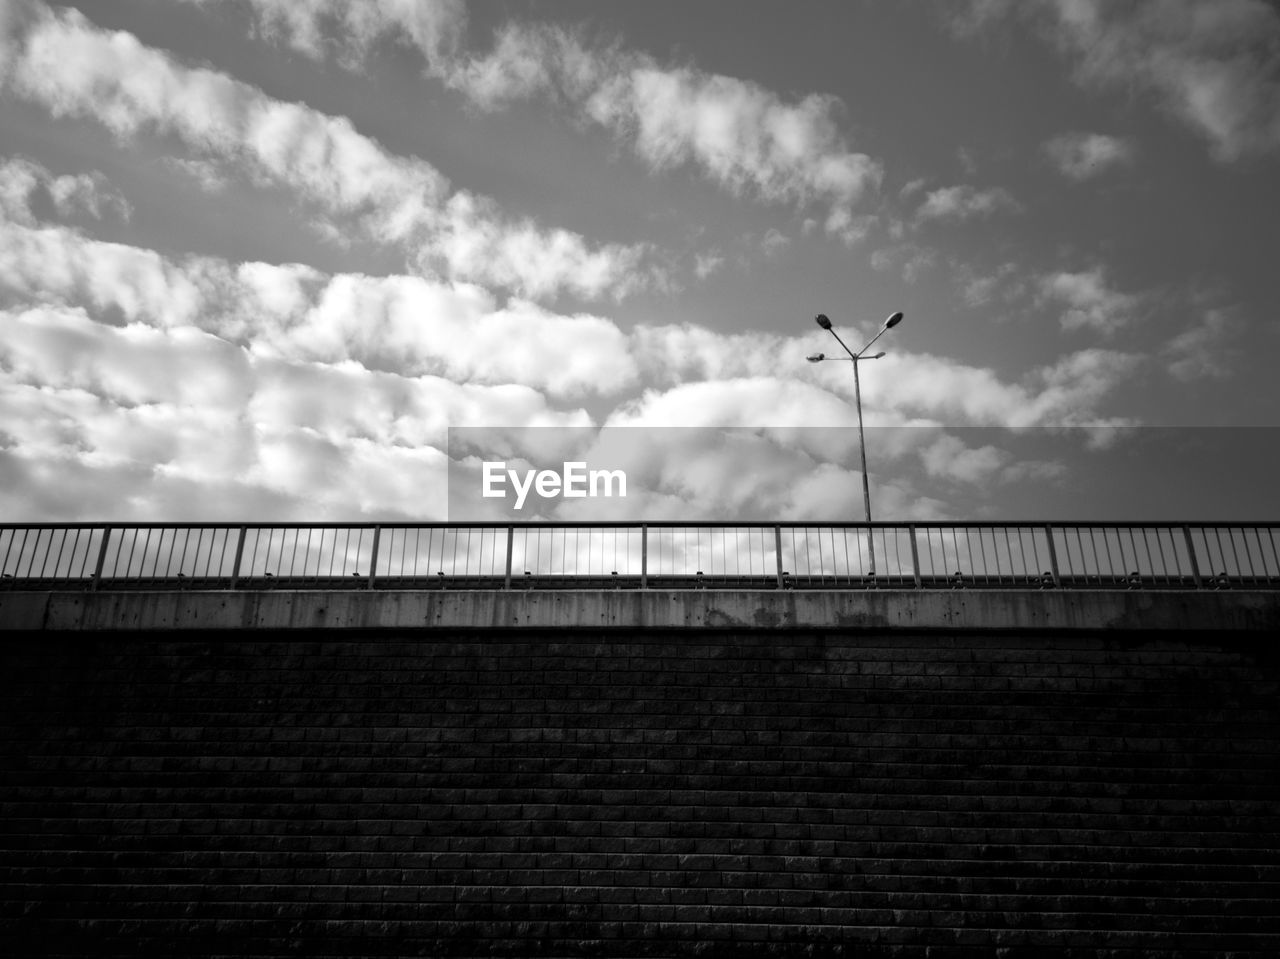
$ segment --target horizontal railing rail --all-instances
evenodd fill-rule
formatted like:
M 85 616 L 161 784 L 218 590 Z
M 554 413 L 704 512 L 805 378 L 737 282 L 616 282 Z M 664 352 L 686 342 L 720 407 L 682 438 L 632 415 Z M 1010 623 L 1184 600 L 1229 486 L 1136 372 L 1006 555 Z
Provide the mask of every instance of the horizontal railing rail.
M 0 589 L 259 589 L 284 588 L 537 589 L 568 588 L 938 589 L 983 588 L 1072 589 L 1179 589 L 1280 588 L 1280 523 L 1115 523 L 1063 522 L 775 523 L 584 522 L 580 523 L 183 524 L 77 523 L 0 525 Z

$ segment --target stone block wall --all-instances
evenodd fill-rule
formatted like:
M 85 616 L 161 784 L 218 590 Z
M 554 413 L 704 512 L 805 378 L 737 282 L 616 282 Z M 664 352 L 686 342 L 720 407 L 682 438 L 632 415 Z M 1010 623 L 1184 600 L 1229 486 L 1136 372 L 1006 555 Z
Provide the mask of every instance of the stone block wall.
M 0 660 L 0 951 L 8 955 L 631 956 L 1277 956 L 1280 944 L 1280 657 L 1255 635 L 881 632 L 401 632 L 7 634 Z

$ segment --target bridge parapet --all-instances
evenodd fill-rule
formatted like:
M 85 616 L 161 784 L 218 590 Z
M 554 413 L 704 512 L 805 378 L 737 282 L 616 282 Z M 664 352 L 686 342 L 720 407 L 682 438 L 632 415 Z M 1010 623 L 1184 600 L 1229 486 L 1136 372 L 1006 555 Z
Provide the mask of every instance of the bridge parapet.
M 351 524 L 80 524 L 0 525 L 0 584 L 9 589 L 250 589 L 297 588 L 422 590 L 645 589 L 1006 589 L 1152 590 L 1280 589 L 1280 524 L 918 523 L 805 524 L 801 523 Z

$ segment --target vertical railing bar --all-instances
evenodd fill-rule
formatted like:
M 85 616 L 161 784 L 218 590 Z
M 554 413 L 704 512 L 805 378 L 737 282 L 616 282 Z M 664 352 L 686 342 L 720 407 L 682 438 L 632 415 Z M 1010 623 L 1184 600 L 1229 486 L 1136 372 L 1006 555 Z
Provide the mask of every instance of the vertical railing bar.
M 66 546 L 66 542 L 68 538 L 68 531 L 64 529 L 60 540 L 59 549 L 54 560 L 53 576 L 57 578 L 58 568 L 60 565 L 61 557 Z
M 1059 586 L 1061 582 L 1055 542 L 1054 541 L 1054 530 L 1052 525 L 1046 525 L 1045 529 L 1047 536 L 1047 548 L 1050 564 L 1050 569 L 1054 586 Z
M 1171 532 L 1165 530 L 1161 527 L 1156 527 L 1157 551 L 1161 561 L 1161 569 L 1163 573 L 1163 580 L 1166 585 L 1171 584 L 1172 578 L 1170 573 L 1169 562 L 1164 550 L 1162 532 Z
M 781 526 L 774 525 L 774 536 L 776 567 L 776 581 L 778 589 L 783 589 L 785 585 L 784 581 L 782 559 Z
M 45 578 L 45 573 L 51 551 L 52 543 L 56 531 L 52 529 L 47 530 L 50 535 L 41 563 L 38 578 L 42 579 Z M 43 535 L 46 530 L 42 529 L 37 532 L 36 544 L 33 553 L 33 569 L 34 567 L 34 557 L 39 554 L 39 550 L 43 539 Z
M 382 528 L 381 525 L 375 525 L 373 531 L 370 566 L 367 587 L 372 590 L 375 586 L 377 571 L 377 565 L 381 533 Z
M 1143 546 L 1147 556 L 1148 564 L 1153 583 L 1158 582 L 1155 573 L 1154 561 L 1150 549 L 1147 527 L 1143 527 Z M 1136 555 L 1136 544 L 1135 546 L 1135 557 Z
M 247 526 L 241 526 L 238 533 L 237 542 L 233 563 L 230 586 L 234 590 L 237 586 L 240 573 L 242 559 L 247 531 Z M 256 542 L 257 538 L 255 534 L 255 557 L 256 555 Z
M 290 529 L 282 526 L 278 528 L 280 533 L 279 543 L 279 547 L 277 551 L 277 558 L 274 568 L 274 573 L 277 578 L 283 574 L 283 555 L 284 549 Z M 269 545 L 268 550 L 268 562 L 269 560 Z M 295 543 L 296 541 L 296 530 L 295 532 Z
M 119 570 L 119 560 L 123 552 L 124 540 L 124 534 L 126 531 L 120 528 L 121 535 L 116 547 L 116 551 L 112 560 L 112 579 Z
M 167 531 L 172 534 L 170 538 L 169 550 L 164 563 L 164 569 L 158 578 L 164 579 L 170 576 L 172 567 L 171 566 L 172 554 L 176 545 L 176 540 L 178 531 L 176 527 Z M 159 571 L 158 551 L 163 547 L 164 534 L 166 532 L 162 530 L 160 543 L 158 547 L 157 556 L 157 571 Z
M 1184 535 L 1192 577 L 1195 588 L 1200 589 L 1203 585 L 1196 554 L 1194 543 L 1189 524 L 1182 527 Z
M 68 566 L 68 578 L 82 579 L 84 577 L 85 567 L 88 561 L 89 549 L 87 544 L 84 554 L 79 551 L 79 538 L 83 533 L 90 532 L 82 527 L 77 527 L 75 536 L 72 547 L 72 557 L 69 561 Z M 79 557 L 80 561 L 75 573 L 74 577 L 72 577 L 72 565 L 75 557 Z M 91 531 L 89 534 L 89 540 L 91 543 Z
M 1267 576 L 1266 555 L 1261 541 L 1260 530 L 1256 527 L 1252 527 L 1255 542 L 1257 546 L 1257 554 L 1262 567 L 1262 578 L 1266 580 Z M 1251 575 L 1257 578 L 1257 573 L 1253 564 L 1251 553 L 1250 565 Z
M 10 529 L 8 538 L 4 558 L 0 565 L 0 572 L 7 568 L 8 559 L 14 543 L 18 538 L 16 529 Z M 18 558 L 15 567 L 15 578 L 17 578 L 16 574 L 20 572 L 21 550 L 19 550 Z
M 641 527 L 641 589 L 648 589 L 648 525 L 644 523 Z
M 922 588 L 922 582 L 918 551 L 916 525 L 909 526 L 914 586 L 917 589 Z
M 1243 574 L 1242 564 L 1240 563 L 1238 551 L 1236 547 L 1235 537 L 1232 533 L 1232 527 L 1227 526 L 1228 540 L 1232 547 L 1232 552 L 1235 565 L 1235 578 L 1242 578 Z
M 104 527 L 102 543 L 100 547 L 92 582 L 91 590 L 96 591 L 99 587 L 101 581 L 112 530 L 110 526 Z
M 1249 580 L 1251 581 L 1256 578 L 1256 572 L 1253 557 L 1253 553 L 1248 538 L 1251 528 L 1242 525 L 1240 528 L 1240 539 L 1243 550 L 1249 569 Z
M 179 572 L 181 573 L 185 565 L 185 558 L 187 550 L 190 545 L 190 537 L 191 529 L 188 527 L 187 535 L 184 539 L 184 545 L 179 562 Z M 193 564 L 199 564 L 198 563 L 199 550 L 202 543 L 204 528 L 198 526 L 196 547 L 193 560 Z M 196 570 L 195 565 L 193 565 L 193 578 L 196 574 Z
M 508 524 L 507 531 L 507 540 L 504 589 L 511 589 L 512 562 L 514 543 L 514 526 Z

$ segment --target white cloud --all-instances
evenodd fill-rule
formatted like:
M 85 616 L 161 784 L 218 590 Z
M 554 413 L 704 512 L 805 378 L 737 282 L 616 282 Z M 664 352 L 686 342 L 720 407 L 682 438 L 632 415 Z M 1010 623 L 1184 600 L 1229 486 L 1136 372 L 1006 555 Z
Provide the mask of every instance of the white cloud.
M 247 263 L 236 266 L 213 258 L 189 258 L 175 263 L 150 250 L 92 240 L 63 227 L 34 228 L 0 222 L 0 288 L 27 301 L 77 304 L 100 314 L 116 312 L 127 322 L 166 328 L 195 326 L 263 355 L 334 363 L 351 359 L 366 367 L 411 374 L 427 373 L 467 381 L 527 384 L 560 396 L 619 391 L 634 383 L 638 372 L 626 337 L 610 320 L 588 314 L 562 315 L 517 298 L 502 304 L 482 288 L 407 276 L 373 277 L 356 274 L 326 275 L 306 266 Z
M 902 243 L 895 246 L 884 247 L 873 252 L 870 261 L 872 268 L 881 272 L 897 269 L 905 282 L 910 284 L 916 282 L 925 272 L 937 262 L 937 254 L 935 250 L 912 243 Z
M 1231 309 L 1218 307 L 1206 310 L 1199 321 L 1171 339 L 1161 351 L 1171 375 L 1184 382 L 1207 378 L 1220 379 L 1229 376 L 1234 362 L 1238 357 L 1238 352 L 1231 343 L 1241 331 L 1243 324 L 1239 316 Z
M 1060 320 L 1062 328 L 1068 331 L 1089 328 L 1107 336 L 1134 321 L 1145 304 L 1144 298 L 1137 294 L 1119 292 L 1109 287 L 1102 266 L 1079 272 L 1061 271 L 1040 276 L 1037 283 L 1040 302 L 1062 309 Z
M 641 267 L 646 248 L 613 244 L 592 249 L 581 236 L 564 230 L 545 231 L 530 221 L 505 218 L 491 199 L 455 190 L 436 169 L 420 159 L 394 156 L 355 129 L 347 118 L 328 116 L 303 105 L 271 99 L 258 90 L 214 70 L 185 67 L 163 52 L 145 46 L 129 33 L 99 30 L 75 10 L 52 11 L 40 6 L 10 71 L 9 86 L 57 114 L 96 119 L 122 138 L 148 131 L 173 135 L 208 160 L 244 169 L 250 177 L 299 193 L 323 215 L 377 242 L 402 246 L 423 267 L 449 276 L 497 284 L 538 298 L 566 290 L 585 296 L 622 295 L 647 281 Z
M 932 220 L 958 220 L 990 216 L 999 212 L 1017 212 L 1021 205 L 1003 188 L 978 189 L 969 185 L 958 185 L 930 191 L 916 213 L 917 222 Z
M 952 435 L 945 435 L 920 449 L 920 458 L 928 474 L 933 477 L 974 484 L 992 480 L 1013 459 L 1010 453 L 988 444 L 977 448 L 968 448 L 961 439 Z
M 62 217 L 84 214 L 99 220 L 109 213 L 127 220 L 132 212 L 130 205 L 98 172 L 70 175 L 55 175 L 41 165 L 20 157 L 0 158 L 0 217 L 20 223 L 31 224 L 37 220 L 32 205 L 45 202 Z
M 443 61 L 452 56 L 465 26 L 466 12 L 461 0 L 283 0 L 245 0 L 257 16 L 260 29 L 267 38 L 282 42 L 314 59 L 323 59 L 331 50 L 347 63 L 355 63 L 364 58 L 379 41 L 397 41 L 409 43 L 426 55 L 429 69 L 439 69 Z M 186 0 L 209 6 L 211 0 Z
M 249 491 L 236 503 L 270 502 L 272 518 L 382 515 L 443 517 L 446 428 L 457 424 L 584 425 L 590 421 L 583 411 L 555 411 L 541 394 L 526 387 L 458 384 L 438 377 L 408 377 L 370 371 L 352 363 L 312 364 L 262 357 L 191 328 L 111 327 L 96 322 L 82 311 L 58 306 L 0 312 L 0 458 L 22 487 L 6 491 L 6 498 L 49 503 L 51 515 L 156 518 L 225 515 L 226 508 L 207 499 L 219 490 Z M 32 487 L 53 463 L 61 475 L 95 475 L 113 491 L 105 507 L 93 497 L 78 501 L 79 483 L 59 481 L 60 501 Z M 165 509 L 172 493 L 188 508 L 185 513 Z M 229 511 L 243 518 L 252 512 L 241 505 Z M 191 489 L 203 489 L 205 502 L 187 495 Z
M 1012 13 L 1030 17 L 1074 63 L 1078 81 L 1092 88 L 1142 91 L 1150 95 L 1162 108 L 1206 140 L 1215 159 L 1227 161 L 1280 149 L 1280 79 L 1275 70 L 1276 52 L 1280 45 L 1280 11 L 1264 0 L 1156 0 L 1135 4 L 1117 4 L 1094 0 L 1035 0 L 1014 4 L 1001 0 L 973 0 L 957 24 L 969 32 Z
M 548 25 L 507 23 L 497 31 L 489 53 L 471 57 L 457 48 L 466 23 L 461 3 L 426 3 L 414 8 L 387 0 L 320 0 L 304 5 L 281 0 L 250 0 L 262 29 L 313 56 L 320 56 L 328 38 L 342 34 L 341 23 L 359 23 L 350 42 L 333 40 L 350 66 L 366 54 L 374 38 L 395 38 L 422 51 L 428 71 L 485 109 L 496 109 L 514 100 L 545 96 L 563 107 L 580 123 L 603 126 L 657 171 L 691 165 L 734 195 L 751 195 L 768 202 L 822 206 L 825 231 L 851 244 L 866 233 L 866 218 L 854 213 L 861 196 L 879 186 L 881 164 L 851 148 L 838 128 L 839 100 L 817 93 L 790 101 L 751 81 L 660 63 L 650 55 L 613 44 L 591 44 L 578 32 Z M 428 23 L 419 25 L 405 10 L 424 15 Z
M 1044 148 L 1046 154 L 1061 174 L 1076 181 L 1089 179 L 1116 167 L 1131 164 L 1136 154 L 1136 148 L 1131 140 L 1098 133 L 1070 132 L 1054 137 L 1045 143 Z
M 695 274 L 700 279 L 704 279 L 720 270 L 726 262 L 724 256 L 716 252 L 695 254 Z
M 1022 293 L 1024 284 L 1017 278 L 1018 266 L 1012 262 L 1004 262 L 988 272 L 981 272 L 965 264 L 955 264 L 956 278 L 960 286 L 961 295 L 967 305 L 971 307 L 985 306 L 997 300 L 1006 301 L 1012 300 Z

